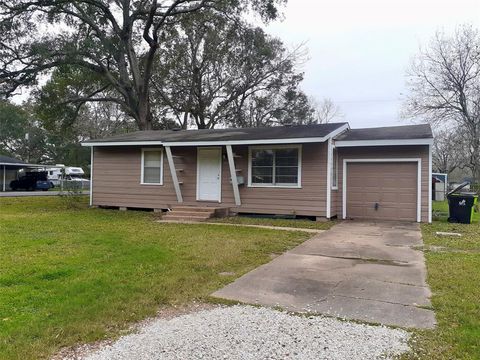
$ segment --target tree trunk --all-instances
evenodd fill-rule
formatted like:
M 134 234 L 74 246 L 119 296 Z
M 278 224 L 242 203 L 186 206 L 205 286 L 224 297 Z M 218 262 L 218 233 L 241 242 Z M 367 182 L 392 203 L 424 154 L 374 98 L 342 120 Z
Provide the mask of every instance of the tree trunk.
M 138 107 L 137 110 L 137 114 L 136 118 L 139 130 L 152 130 L 153 126 L 153 120 L 150 107 L 149 100 L 148 98 L 144 99 L 140 99 Z

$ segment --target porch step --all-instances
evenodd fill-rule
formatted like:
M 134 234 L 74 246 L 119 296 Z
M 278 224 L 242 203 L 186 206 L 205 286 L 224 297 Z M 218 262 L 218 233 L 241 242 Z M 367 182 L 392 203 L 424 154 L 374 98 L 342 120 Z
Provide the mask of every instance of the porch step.
M 210 207 L 202 206 L 204 207 L 188 206 L 176 206 L 172 208 L 172 211 L 178 211 L 197 212 L 216 212 L 214 211 L 218 208 L 216 207 Z
M 168 214 L 163 216 L 162 219 L 163 220 L 183 221 L 203 221 L 207 220 L 211 218 L 212 217 L 208 215 L 204 216 L 199 215 L 194 216 L 190 216 L 178 215 L 171 213 Z
M 169 212 L 164 215 L 164 217 L 170 215 L 175 215 L 189 217 L 187 216 L 192 216 L 209 217 L 213 216 L 215 212 L 213 211 L 204 211 L 178 210 L 174 210 Z
M 185 221 L 204 221 L 216 216 L 225 216 L 228 212 L 228 208 L 210 207 L 203 206 L 199 207 L 193 206 L 187 206 L 176 206 L 171 209 L 171 211 L 162 216 L 162 220 Z

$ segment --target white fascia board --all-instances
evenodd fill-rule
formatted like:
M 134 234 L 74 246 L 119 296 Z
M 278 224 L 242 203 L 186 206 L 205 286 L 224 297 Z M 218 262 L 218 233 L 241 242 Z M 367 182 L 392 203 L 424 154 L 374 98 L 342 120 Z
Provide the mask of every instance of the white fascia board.
M 0 166 L 11 166 L 28 167 L 37 167 L 41 168 L 48 167 L 51 165 L 30 164 L 22 163 L 8 163 L 0 162 Z
M 338 135 L 339 135 L 345 131 L 350 129 L 350 127 L 348 123 L 347 123 L 331 132 L 332 133 L 329 133 L 327 137 L 329 138 L 333 138 Z
M 87 147 L 90 146 L 96 147 L 94 146 L 140 146 L 159 145 L 163 145 L 163 142 L 159 141 L 139 141 L 133 142 L 134 141 L 130 142 L 84 142 L 80 145 Z
M 336 147 L 349 147 L 372 146 L 390 146 L 413 145 L 433 145 L 433 138 L 425 138 L 423 139 L 408 139 L 386 140 L 344 140 L 336 141 L 335 144 Z

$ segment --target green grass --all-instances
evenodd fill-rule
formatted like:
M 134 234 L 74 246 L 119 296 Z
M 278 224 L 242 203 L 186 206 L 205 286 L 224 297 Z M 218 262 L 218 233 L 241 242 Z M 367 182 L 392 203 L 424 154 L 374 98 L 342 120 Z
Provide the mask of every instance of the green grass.
M 448 209 L 446 202 L 434 202 L 434 211 L 443 212 L 437 221 L 432 224 L 422 224 L 422 231 L 423 237 L 426 248 L 425 255 L 427 263 L 428 275 L 427 280 L 433 293 L 432 304 L 435 311 L 438 324 L 437 328 L 433 330 L 416 332 L 416 343 L 414 343 L 414 351 L 405 358 L 438 359 L 480 359 L 480 213 L 474 213 L 474 223 L 469 225 L 455 224 L 450 224 L 446 221 Z M 436 231 L 461 233 L 463 237 L 445 236 L 437 236 Z M 429 248 L 433 246 L 441 248 Z
M 271 218 L 239 216 L 233 216 L 224 218 L 212 219 L 213 222 L 224 223 L 240 224 L 251 225 L 259 225 L 272 226 L 285 227 L 300 228 L 315 229 L 326 230 L 332 227 L 336 223 L 333 221 L 327 221 L 323 222 L 319 221 L 314 221 L 306 219 L 291 219 Z
M 0 199 L 0 359 L 31 359 L 46 358 L 64 346 L 93 341 L 117 335 L 130 324 L 155 314 L 160 305 L 180 304 L 195 300 L 207 300 L 209 294 L 246 272 L 270 260 L 270 253 L 280 253 L 304 241 L 308 237 L 305 233 L 246 228 L 221 227 L 213 225 L 187 225 L 156 223 L 151 213 L 97 209 L 88 209 L 86 205 L 87 198 L 82 198 L 78 209 L 71 209 L 65 200 L 57 197 Z M 236 276 L 220 276 L 219 272 L 234 272 Z

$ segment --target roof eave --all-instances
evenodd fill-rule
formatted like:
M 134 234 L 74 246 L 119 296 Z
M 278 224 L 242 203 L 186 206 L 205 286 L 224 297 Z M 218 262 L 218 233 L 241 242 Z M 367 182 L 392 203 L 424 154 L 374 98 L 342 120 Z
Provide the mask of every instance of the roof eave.
M 433 145 L 433 138 L 420 138 L 418 139 L 391 139 L 369 140 L 339 140 L 335 141 L 335 147 L 348 147 L 371 146 L 389 146 L 422 145 Z

